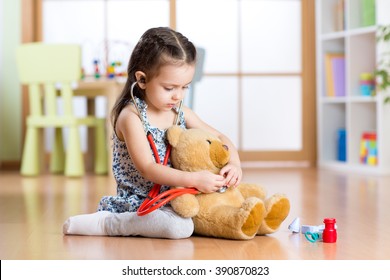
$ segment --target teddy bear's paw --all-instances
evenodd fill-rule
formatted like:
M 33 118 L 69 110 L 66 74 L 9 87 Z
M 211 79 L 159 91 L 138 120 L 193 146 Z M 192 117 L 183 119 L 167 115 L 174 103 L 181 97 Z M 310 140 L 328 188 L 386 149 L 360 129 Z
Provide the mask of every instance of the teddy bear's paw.
M 197 215 L 199 211 L 199 203 L 197 199 L 194 195 L 190 194 L 184 194 L 180 196 L 179 196 L 171 201 L 171 205 L 175 212 L 181 216 L 182 217 L 187 218 L 191 218 Z
M 242 231 L 245 235 L 250 236 L 254 236 L 258 230 L 264 218 L 265 214 L 265 208 L 264 203 L 260 200 L 256 198 L 248 198 L 243 204 L 241 209 L 248 213 L 248 215 L 246 219 L 241 228 Z
M 266 215 L 261 225 L 257 234 L 262 235 L 273 233 L 277 230 L 288 215 L 290 210 L 290 203 L 288 199 L 285 195 L 280 194 L 276 194 L 268 199 L 266 202 Z

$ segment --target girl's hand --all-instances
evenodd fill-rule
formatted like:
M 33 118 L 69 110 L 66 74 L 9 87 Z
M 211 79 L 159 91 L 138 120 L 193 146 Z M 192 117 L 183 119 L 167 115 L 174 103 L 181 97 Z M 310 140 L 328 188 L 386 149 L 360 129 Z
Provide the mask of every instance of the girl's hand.
M 218 191 L 221 188 L 225 185 L 226 185 L 225 177 L 221 175 L 211 173 L 211 172 L 204 170 L 205 171 L 193 172 L 192 172 L 194 184 L 193 188 L 194 187 L 203 193 L 210 193 Z
M 240 166 L 233 163 L 229 163 L 221 169 L 220 174 L 220 175 L 225 176 L 225 180 L 226 184 L 227 185 L 234 188 L 238 186 L 240 183 L 242 179 L 242 170 Z

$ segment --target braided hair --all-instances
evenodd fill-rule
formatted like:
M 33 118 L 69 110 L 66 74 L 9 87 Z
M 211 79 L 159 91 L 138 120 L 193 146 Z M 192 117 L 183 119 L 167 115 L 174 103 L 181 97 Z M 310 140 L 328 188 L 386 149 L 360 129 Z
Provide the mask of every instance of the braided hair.
M 136 80 L 135 74 L 137 71 L 141 71 L 145 73 L 148 80 L 158 75 L 159 69 L 163 66 L 168 64 L 179 65 L 196 63 L 196 48 L 184 35 L 168 27 L 159 27 L 149 29 L 141 36 L 132 53 L 129 61 L 127 71 L 128 77 L 126 83 L 111 112 L 111 118 L 112 124 L 115 130 L 116 121 L 119 115 L 122 110 L 131 98 L 130 90 L 132 85 Z M 144 99 L 145 92 L 140 88 L 136 86 L 133 93 L 137 97 Z

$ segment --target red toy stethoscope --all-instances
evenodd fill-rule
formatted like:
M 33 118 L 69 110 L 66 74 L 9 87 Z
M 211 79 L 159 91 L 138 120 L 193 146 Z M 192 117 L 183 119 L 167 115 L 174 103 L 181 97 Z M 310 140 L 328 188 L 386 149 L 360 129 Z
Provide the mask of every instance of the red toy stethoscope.
M 171 189 L 167 191 L 163 192 L 159 194 L 161 188 L 161 184 L 154 184 L 154 185 L 150 192 L 137 211 L 138 216 L 142 216 L 148 214 L 157 209 L 161 207 L 173 199 L 181 195 L 186 194 L 199 194 L 200 192 L 195 188 L 183 188 Z M 132 100 L 137 110 L 139 116 L 144 126 L 147 138 L 152 150 L 157 164 L 161 164 L 158 152 L 153 139 L 153 136 L 150 131 L 148 131 L 145 125 L 145 121 L 138 107 L 134 97 L 133 92 L 134 86 L 139 82 L 134 82 L 131 87 L 130 91 Z M 171 145 L 167 145 L 166 153 L 164 158 L 163 165 L 167 165 L 171 150 Z M 175 124 L 179 123 L 178 122 L 180 113 L 183 101 L 181 101 L 177 113 Z
M 142 216 L 147 214 L 151 212 L 164 205 L 173 199 L 181 195 L 186 194 L 193 194 L 195 195 L 201 193 L 195 188 L 183 188 L 171 189 L 166 191 L 159 194 L 161 188 L 161 184 L 154 184 L 153 188 L 152 188 L 147 197 L 140 206 L 137 211 L 138 216 Z M 148 131 L 147 136 L 148 140 L 153 151 L 154 156 L 157 164 L 161 164 L 161 162 L 154 142 L 152 134 Z M 168 160 L 170 155 L 171 147 L 168 143 L 166 152 L 163 163 L 163 165 L 167 165 Z

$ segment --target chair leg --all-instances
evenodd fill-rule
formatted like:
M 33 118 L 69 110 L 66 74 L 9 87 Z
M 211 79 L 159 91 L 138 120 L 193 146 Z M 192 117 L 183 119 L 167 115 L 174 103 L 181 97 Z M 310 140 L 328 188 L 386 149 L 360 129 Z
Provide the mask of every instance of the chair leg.
M 65 176 L 75 177 L 79 177 L 85 175 L 85 169 L 83 155 L 82 155 L 79 131 L 77 126 L 73 126 L 69 128 L 68 143 L 65 162 Z
M 21 174 L 25 176 L 34 176 L 39 175 L 41 166 L 39 158 L 42 154 L 40 151 L 40 139 L 39 128 L 29 127 L 27 129 L 24 146 L 23 151 L 22 161 L 21 168 Z
M 97 174 L 107 174 L 108 172 L 108 164 L 107 143 L 105 129 L 105 125 L 106 120 L 104 119 L 98 119 L 97 124 L 95 128 L 94 138 L 95 146 L 94 144 L 95 149 L 94 154 L 95 154 L 94 171 Z
M 53 173 L 63 173 L 64 171 L 65 156 L 64 151 L 62 133 L 62 128 L 55 128 L 54 135 L 53 149 L 52 150 L 50 162 L 50 171 Z

